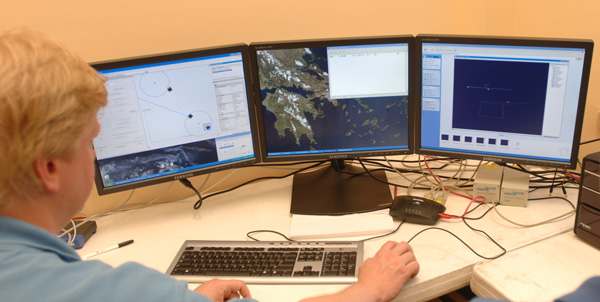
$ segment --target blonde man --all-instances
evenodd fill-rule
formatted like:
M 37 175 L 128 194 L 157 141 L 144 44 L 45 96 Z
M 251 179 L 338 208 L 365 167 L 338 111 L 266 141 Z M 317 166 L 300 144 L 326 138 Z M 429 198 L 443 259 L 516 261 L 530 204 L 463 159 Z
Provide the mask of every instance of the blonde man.
M 130 263 L 114 269 L 98 261 L 83 262 L 75 251 L 55 236 L 74 214 L 81 210 L 93 186 L 93 162 L 95 155 L 91 142 L 101 129 L 96 117 L 98 109 L 106 105 L 106 92 L 103 79 L 81 58 L 55 41 L 36 32 L 25 30 L 6 32 L 0 36 L 0 258 L 0 291 L 3 301 L 73 301 L 80 299 L 95 301 L 209 301 L 206 296 L 216 301 L 250 294 L 244 282 L 215 280 L 204 284 L 196 290 L 204 296 L 188 290 L 186 283 L 177 281 L 163 274 L 134 263 Z
M 187 284 L 135 263 L 129 263 L 113 268 L 99 261 L 82 261 L 74 250 L 54 235 L 83 207 L 93 185 L 93 162 L 95 155 L 91 142 L 100 130 L 96 112 L 107 103 L 103 79 L 78 56 L 53 40 L 33 31 L 21 30 L 0 34 L 0 292 L 3 301 L 125 301 L 221 301 L 242 297 L 251 302 L 249 289 L 244 282 L 236 280 L 210 280 L 192 291 L 187 290 Z M 387 242 L 374 257 L 366 260 L 361 267 L 357 283 L 336 294 L 309 299 L 313 301 L 388 301 L 396 297 L 405 283 L 418 272 L 419 266 L 409 245 L 405 243 Z

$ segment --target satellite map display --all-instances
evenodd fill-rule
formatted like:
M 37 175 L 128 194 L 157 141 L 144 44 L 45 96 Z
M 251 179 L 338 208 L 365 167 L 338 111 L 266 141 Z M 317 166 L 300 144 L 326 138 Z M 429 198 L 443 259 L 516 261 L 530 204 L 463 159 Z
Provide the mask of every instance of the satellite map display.
M 257 56 L 268 154 L 294 153 L 329 152 L 352 149 L 364 150 L 372 148 L 408 146 L 408 96 L 375 97 L 347 99 L 329 99 L 329 78 L 326 47 L 312 48 L 265 50 L 257 50 Z
M 216 144 L 214 139 L 204 141 L 171 147 L 169 147 L 135 154 L 100 160 L 99 165 L 104 185 L 107 186 L 120 184 L 140 179 L 155 177 L 168 174 L 183 169 L 194 169 L 201 165 L 216 162 L 217 160 Z

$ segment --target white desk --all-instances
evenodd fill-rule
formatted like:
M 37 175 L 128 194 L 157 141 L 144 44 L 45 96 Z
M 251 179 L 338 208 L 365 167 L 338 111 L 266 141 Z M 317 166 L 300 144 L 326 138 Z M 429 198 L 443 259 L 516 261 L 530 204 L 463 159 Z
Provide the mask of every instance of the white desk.
M 483 262 L 475 265 L 470 288 L 479 296 L 514 301 L 551 301 L 576 289 L 584 281 L 590 277 L 600 274 L 600 250 L 584 242 L 572 232 L 568 232 L 511 252 L 502 258 L 487 262 Z
M 135 239 L 134 244 L 92 258 L 116 266 L 128 261 L 136 261 L 162 272 L 166 270 L 182 243 L 188 239 L 217 240 L 246 240 L 246 232 L 262 229 L 275 230 L 288 235 L 291 219 L 289 212 L 292 178 L 280 180 L 273 180 L 251 185 L 204 201 L 203 206 L 196 212 L 192 207 L 197 198 L 117 214 L 97 219 L 98 231 L 78 253 L 83 255 L 129 239 Z M 411 243 L 421 266 L 419 275 L 408 283 L 397 299 L 404 301 L 426 301 L 465 286 L 470 283 L 473 266 L 482 260 L 451 235 L 437 230 L 430 230 L 416 237 Z M 472 226 L 484 230 L 509 251 L 570 230 L 573 224 L 573 217 L 548 225 L 527 229 L 516 227 L 507 223 L 491 211 L 485 219 L 471 222 Z M 339 291 L 347 285 L 249 285 L 253 297 L 263 302 L 278 301 L 296 301 L 302 298 Z M 539 221 L 566 211 L 572 208 L 561 200 L 532 201 L 527 208 L 501 207 L 502 213 L 518 221 Z M 480 234 L 472 231 L 460 221 L 440 221 L 436 226 L 453 232 L 481 254 L 492 257 L 502 251 Z M 386 240 L 406 241 L 426 226 L 404 224 L 398 232 L 386 238 L 369 241 L 365 244 L 365 257 L 371 257 Z M 447 213 L 462 215 L 468 203 L 466 199 L 451 197 L 447 204 Z M 264 240 L 283 240 L 275 235 L 264 234 L 256 236 Z M 488 206 L 484 206 L 473 215 L 478 216 Z M 576 191 L 572 190 L 569 197 L 576 200 Z M 361 239 L 355 237 L 339 239 Z

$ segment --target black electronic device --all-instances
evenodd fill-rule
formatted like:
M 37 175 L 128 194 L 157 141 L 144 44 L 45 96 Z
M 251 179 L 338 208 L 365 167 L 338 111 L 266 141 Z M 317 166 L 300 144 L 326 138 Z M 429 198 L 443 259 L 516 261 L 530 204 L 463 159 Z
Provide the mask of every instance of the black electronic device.
M 200 49 L 116 60 L 90 64 L 107 79 L 108 105 L 98 114 L 102 129 L 94 141 L 96 156 L 96 186 L 100 195 L 121 191 L 235 167 L 247 166 L 259 161 L 259 156 L 254 107 L 252 103 L 252 88 L 247 45 L 242 44 L 205 49 Z
M 415 153 L 445 156 L 456 158 L 478 159 L 502 163 L 506 162 L 562 168 L 572 168 L 576 167 L 592 58 L 593 40 L 548 39 L 516 37 L 451 36 L 445 35 L 417 35 L 416 40 L 416 120 Z
M 600 248 L 600 152 L 585 156 L 583 160 L 581 185 L 579 192 L 574 231 L 576 235 L 593 245 Z
M 252 43 L 250 49 L 261 146 L 261 157 L 264 162 L 289 161 L 331 160 L 331 166 L 294 176 L 291 212 L 298 214 L 344 214 L 361 212 L 384 208 L 391 203 L 392 197 L 384 171 L 371 172 L 377 180 L 365 173 L 364 167 L 347 164 L 350 160 L 363 157 L 387 155 L 408 154 L 413 152 L 411 103 L 413 84 L 413 36 L 395 36 L 391 37 L 374 37 Z
M 439 214 L 444 212 L 446 209 L 444 205 L 433 200 L 416 196 L 402 195 L 396 197 L 393 201 L 389 212 L 391 216 L 398 220 L 417 224 L 432 225 L 436 224 L 439 218 Z
M 71 229 L 72 230 L 60 237 L 64 241 L 71 244 L 72 247 L 76 249 L 81 249 L 91 236 L 96 233 L 97 225 L 95 221 L 88 221 L 84 223 L 77 221 L 74 224 L 70 222 L 62 229 L 67 230 Z M 59 236 L 60 234 L 63 232 L 59 232 Z

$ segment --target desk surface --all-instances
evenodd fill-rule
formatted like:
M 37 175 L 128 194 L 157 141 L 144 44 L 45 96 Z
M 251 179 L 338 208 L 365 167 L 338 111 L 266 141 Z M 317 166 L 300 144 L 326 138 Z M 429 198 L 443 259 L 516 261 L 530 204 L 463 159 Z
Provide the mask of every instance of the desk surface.
M 166 270 L 184 241 L 189 239 L 208 240 L 247 240 L 246 235 L 248 231 L 267 229 L 289 234 L 291 220 L 290 207 L 292 178 L 272 180 L 246 186 L 237 190 L 205 200 L 203 206 L 197 211 L 193 210 L 194 198 L 168 204 L 158 205 L 103 217 L 97 220 L 98 231 L 79 252 L 81 256 L 132 238 L 136 241 L 131 245 L 92 258 L 116 267 L 128 261 L 135 261 L 162 272 Z M 468 285 L 471 279 L 473 265 L 483 260 L 447 232 L 436 230 L 429 230 L 416 237 L 411 243 L 422 268 L 418 276 L 409 282 L 396 300 L 409 301 L 426 301 Z M 507 223 L 492 211 L 483 219 L 469 222 L 473 227 L 482 229 L 506 249 L 510 251 L 570 230 L 573 224 L 573 217 L 550 224 L 526 229 Z M 277 301 L 297 301 L 303 298 L 321 294 L 337 292 L 348 285 L 250 285 L 252 296 L 262 302 Z M 527 208 L 500 206 L 501 213 L 517 221 L 526 222 L 540 221 L 572 209 L 565 201 L 554 199 L 539 201 L 530 201 Z M 501 250 L 486 238 L 468 228 L 461 220 L 441 221 L 435 226 L 451 231 L 467 243 L 480 254 L 490 257 L 500 254 Z M 367 241 L 365 245 L 365 258 L 373 256 L 382 244 L 388 240 L 407 241 L 427 226 L 404 223 L 398 232 L 385 238 Z M 446 204 L 447 213 L 461 215 L 469 203 L 466 199 L 451 196 Z M 263 240 L 281 240 L 279 236 L 268 234 L 254 235 Z M 480 215 L 489 207 L 483 206 L 469 216 L 475 217 Z M 577 192 L 571 189 L 569 196 L 572 200 L 576 200 Z M 340 240 L 358 240 L 366 237 L 340 238 Z M 538 196 L 547 195 L 546 191 L 540 192 Z
M 493 261 L 480 263 L 475 265 L 471 285 L 472 290 L 479 296 L 514 301 L 551 301 L 576 289 L 587 279 L 593 276 L 600 275 L 600 250 L 583 241 L 572 232 L 568 232 L 511 252 L 503 257 Z

